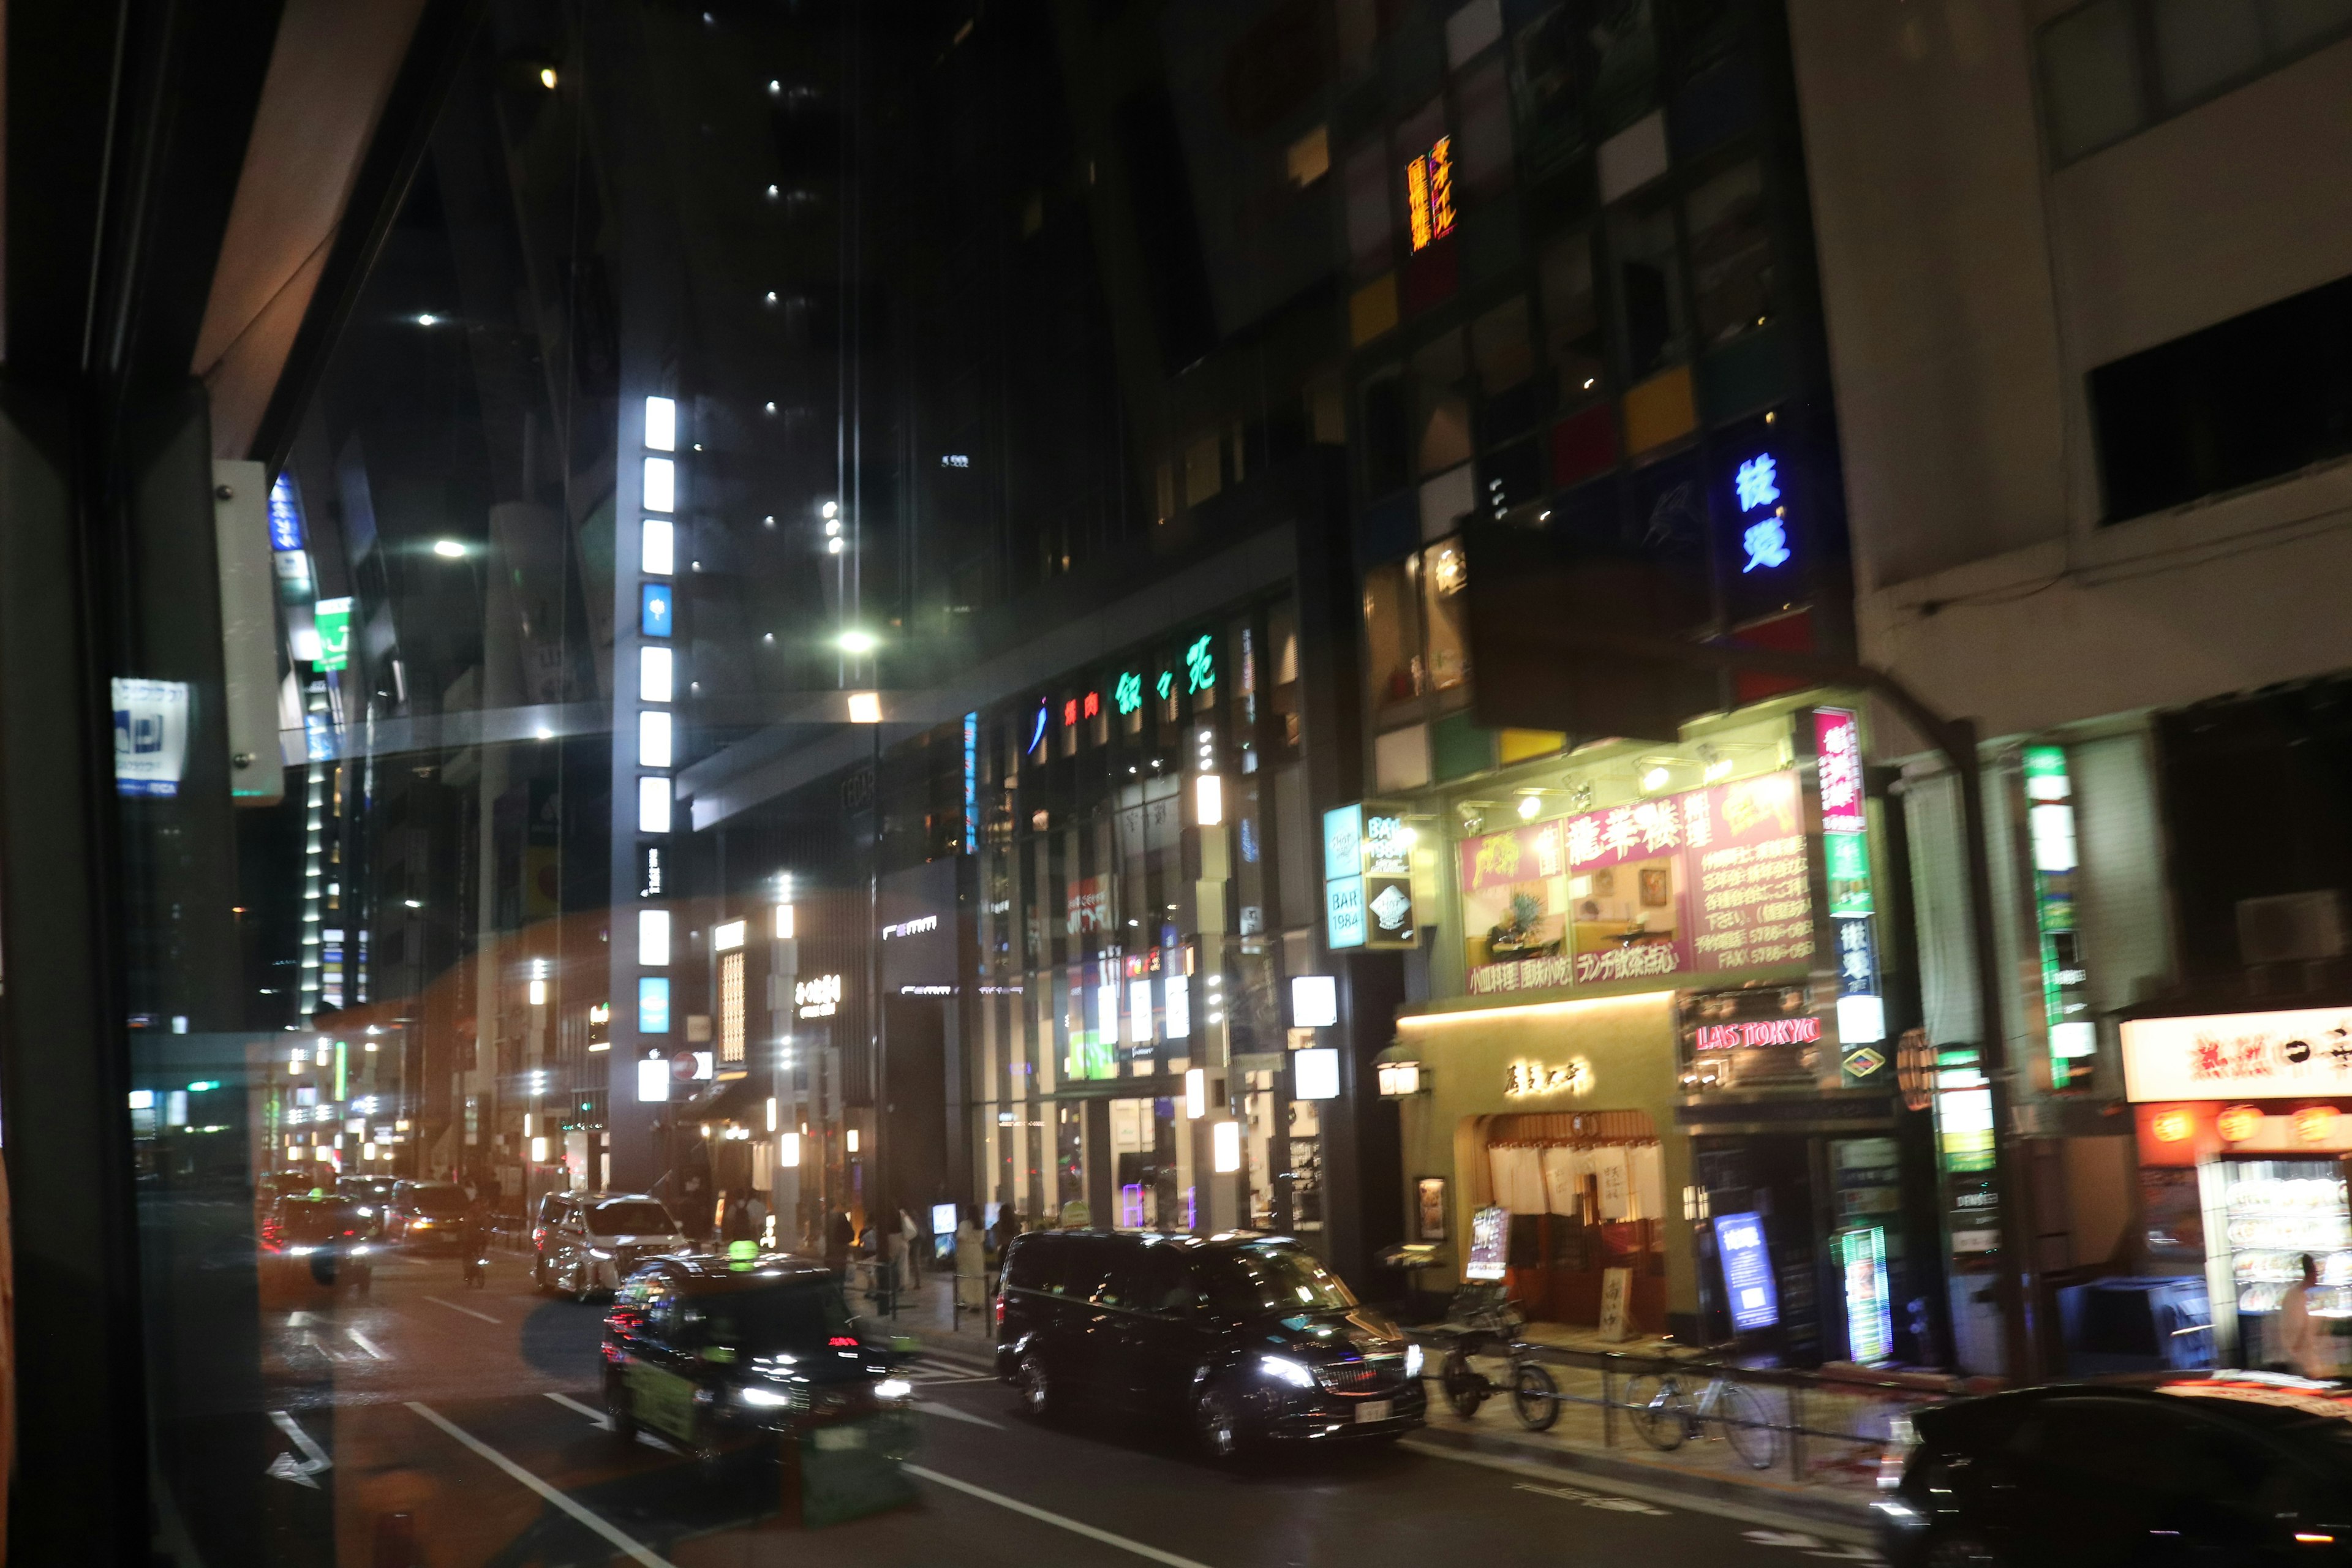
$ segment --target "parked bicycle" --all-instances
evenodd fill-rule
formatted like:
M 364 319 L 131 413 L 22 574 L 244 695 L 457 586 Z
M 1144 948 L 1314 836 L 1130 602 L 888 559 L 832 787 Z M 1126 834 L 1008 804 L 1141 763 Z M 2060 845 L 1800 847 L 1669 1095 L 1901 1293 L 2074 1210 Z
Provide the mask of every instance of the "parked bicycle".
M 1780 1438 L 1758 1394 L 1718 1370 L 1693 1394 L 1688 1373 L 1677 1372 L 1637 1374 L 1627 1383 L 1624 1397 L 1634 1427 L 1646 1441 L 1662 1451 L 1673 1451 L 1691 1438 L 1719 1435 L 1743 1461 L 1759 1471 L 1771 1467 L 1779 1456 Z
M 1559 1412 L 1558 1384 L 1549 1370 L 1533 1358 L 1533 1348 L 1517 1338 L 1526 1317 L 1502 1286 L 1468 1284 L 1461 1287 L 1449 1305 L 1447 1321 L 1441 1330 L 1452 1342 L 1439 1366 L 1439 1382 L 1449 1406 L 1463 1419 L 1474 1419 L 1486 1400 L 1501 1392 L 1509 1393 L 1515 1415 L 1525 1429 L 1542 1432 L 1556 1423 Z M 1506 1381 L 1499 1384 L 1472 1364 L 1473 1356 L 1501 1355 L 1510 1363 Z

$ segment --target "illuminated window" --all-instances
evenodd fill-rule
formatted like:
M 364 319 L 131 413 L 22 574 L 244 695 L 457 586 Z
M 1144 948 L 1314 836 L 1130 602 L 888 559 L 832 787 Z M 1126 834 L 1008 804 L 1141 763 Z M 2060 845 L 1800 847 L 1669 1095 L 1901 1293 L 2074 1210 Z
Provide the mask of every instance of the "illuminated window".
M 639 763 L 644 766 L 666 768 L 672 765 L 672 715 L 664 710 L 645 710 L 639 713 Z
M 646 967 L 667 967 L 670 961 L 670 915 L 667 910 L 641 910 L 638 913 L 638 963 Z
M 642 776 L 638 782 L 638 831 L 648 834 L 667 834 L 671 829 L 672 799 L 669 779 L 658 776 Z
M 1411 160 L 1405 168 L 1412 247 L 1416 253 L 1452 232 L 1456 223 L 1453 194 L 1453 161 L 1450 137 L 1438 137 L 1427 153 Z
M 745 954 L 740 949 L 724 953 L 721 959 L 719 974 L 719 1056 L 722 1062 L 741 1063 L 745 1057 Z
M 646 424 L 645 447 L 656 451 L 674 451 L 676 444 L 676 405 L 674 400 L 667 397 L 650 396 L 646 399 Z
M 643 461 L 643 498 L 645 507 L 650 510 L 667 512 L 675 510 L 675 463 L 671 458 L 649 457 Z
M 640 649 L 640 697 L 643 701 L 670 702 L 673 695 L 673 651 L 667 647 L 647 647 Z
M 642 570 L 650 574 L 670 575 L 674 568 L 674 527 L 670 520 L 648 518 L 642 521 Z

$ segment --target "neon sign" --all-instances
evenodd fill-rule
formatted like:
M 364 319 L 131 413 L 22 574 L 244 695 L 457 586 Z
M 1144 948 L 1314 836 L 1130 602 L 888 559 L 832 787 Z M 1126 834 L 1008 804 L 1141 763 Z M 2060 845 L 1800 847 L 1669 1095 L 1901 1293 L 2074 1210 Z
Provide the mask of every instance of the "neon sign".
M 1439 137 L 1427 153 L 1410 161 L 1405 167 L 1412 246 L 1416 254 L 1452 232 L 1456 222 L 1452 195 L 1452 166 L 1450 137 Z
M 1748 558 L 1741 569 L 1743 574 L 1762 568 L 1776 568 L 1786 564 L 1791 558 L 1785 524 L 1786 510 L 1778 482 L 1777 461 L 1769 453 L 1759 455 L 1741 463 L 1734 475 L 1737 499 L 1744 528 L 1743 543 Z
M 1025 749 L 1025 754 L 1034 754 L 1044 740 L 1048 721 L 1048 705 L 1041 700 L 1035 715 L 1032 739 Z
M 1197 693 L 1213 686 L 1215 679 L 1212 652 L 1212 639 L 1210 634 L 1203 634 L 1190 645 L 1185 652 L 1188 693 Z
M 1142 702 L 1142 682 L 1139 674 L 1126 671 L 1118 677 L 1114 688 L 1114 700 L 1118 712 L 1123 716 L 1138 711 Z

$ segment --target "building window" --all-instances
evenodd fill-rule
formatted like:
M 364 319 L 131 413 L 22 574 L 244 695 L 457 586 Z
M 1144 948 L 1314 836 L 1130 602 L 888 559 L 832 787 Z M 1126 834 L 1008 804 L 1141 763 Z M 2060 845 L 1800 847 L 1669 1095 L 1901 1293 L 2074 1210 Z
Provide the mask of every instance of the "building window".
M 1559 376 L 1561 408 L 1572 408 L 1603 395 L 1607 385 L 1598 310 L 1596 305 L 1591 235 L 1583 230 L 1549 244 L 1539 258 L 1541 301 L 1548 359 Z
M 1318 124 L 1311 132 L 1289 144 L 1286 161 L 1287 179 L 1294 187 L 1304 190 L 1321 181 L 1328 174 L 1330 163 L 1328 126 Z
M 1426 667 L 1432 689 L 1444 691 L 1463 687 L 1469 674 L 1466 630 L 1465 555 L 1460 541 L 1453 538 L 1433 546 L 1423 553 L 1421 575 L 1428 649 Z
M 1600 0 L 1587 24 L 1589 40 L 1597 56 L 1592 98 L 1602 137 L 1632 125 L 1656 107 L 1657 54 L 1653 0 Z
M 1700 342 L 1717 345 L 1766 324 L 1773 311 L 1773 253 L 1766 218 L 1760 164 L 1751 162 L 1737 165 L 1704 183 L 1686 198 L 1685 212 Z
M 1408 561 L 1374 568 L 1365 575 L 1363 609 L 1366 637 L 1368 692 L 1376 711 L 1411 701 L 1422 694 L 1424 683 L 1415 590 L 1416 563 Z
M 1687 358 L 1680 271 L 1672 208 L 1662 205 L 1646 212 L 1629 212 L 1612 217 L 1612 238 L 1617 259 L 1619 300 L 1629 383 L 1638 382 L 1662 367 Z
M 1465 392 L 1467 372 L 1463 332 L 1455 329 L 1434 339 L 1414 355 L 1412 366 L 1418 396 L 1416 452 L 1419 473 L 1424 476 L 1444 472 L 1471 459 L 1472 437 L 1468 401 Z
M 2352 32 L 2352 0 L 2092 0 L 2046 25 L 2038 37 L 2039 63 L 2053 163 L 2068 163 L 2257 79 Z
M 2352 450 L 2352 368 L 2344 345 L 2352 342 L 2352 279 L 2348 277 L 2098 367 L 2088 377 L 2106 521 L 2119 521 L 2284 475 Z

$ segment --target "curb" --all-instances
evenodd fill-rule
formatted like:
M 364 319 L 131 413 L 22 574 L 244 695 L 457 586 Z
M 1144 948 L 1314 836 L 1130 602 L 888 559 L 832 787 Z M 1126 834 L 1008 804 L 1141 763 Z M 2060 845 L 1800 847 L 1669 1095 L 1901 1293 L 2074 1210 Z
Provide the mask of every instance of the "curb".
M 1722 1501 L 1765 1509 L 1851 1528 L 1874 1529 L 1876 1523 L 1870 1499 L 1847 1499 L 1825 1489 L 1696 1470 L 1561 1441 L 1536 1441 L 1509 1434 L 1430 1425 L 1413 1434 L 1413 1441 L 1503 1458 L 1565 1472 L 1703 1495 Z
M 934 1332 L 917 1331 L 910 1336 L 921 1342 L 925 1358 L 950 1363 L 974 1372 L 995 1375 L 996 1367 L 992 1348 L 982 1349 L 964 1342 L 944 1339 Z

